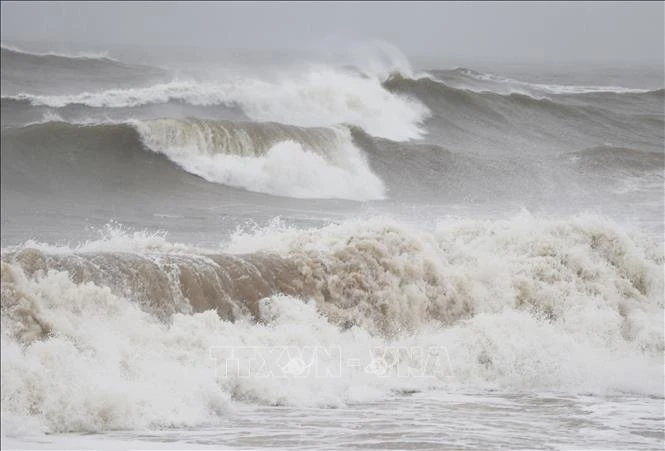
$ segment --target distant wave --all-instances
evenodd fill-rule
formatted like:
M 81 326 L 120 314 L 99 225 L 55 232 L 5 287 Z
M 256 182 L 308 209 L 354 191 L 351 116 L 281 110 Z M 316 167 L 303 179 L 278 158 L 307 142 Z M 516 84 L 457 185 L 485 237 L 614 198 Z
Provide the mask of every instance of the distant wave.
M 21 56 L 22 55 L 30 57 L 54 57 L 66 59 L 83 60 L 103 60 L 116 62 L 120 62 L 120 61 L 110 57 L 108 52 L 86 52 L 66 53 L 52 52 L 54 51 L 43 53 L 26 51 L 10 45 L 2 44 L 1 49 L 3 56 L 4 57 L 10 54 L 17 56 Z
M 131 64 L 101 55 L 36 54 L 20 52 L 3 47 L 1 51 L 2 69 L 2 91 L 3 101 L 12 98 L 20 99 L 20 93 L 28 93 L 45 96 L 56 94 L 85 92 L 116 88 L 130 88 L 170 80 L 172 76 L 169 70 L 138 64 Z
M 445 136 L 485 134 L 488 125 L 502 131 L 509 127 L 517 128 L 511 135 L 541 133 L 549 127 L 574 128 L 577 134 L 591 134 L 595 137 L 605 134 L 607 129 L 625 128 L 624 136 L 656 133 L 655 129 L 662 128 L 662 115 L 655 100 L 663 98 L 663 90 L 584 91 L 590 102 L 570 101 L 565 97 L 547 95 L 542 91 L 467 89 L 426 74 L 413 78 L 394 72 L 383 81 L 348 70 L 321 69 L 295 74 L 271 82 L 255 78 L 215 82 L 199 82 L 191 80 L 178 80 L 142 87 L 82 92 L 71 95 L 39 95 L 26 92 L 3 96 L 2 103 L 13 102 L 51 108 L 82 107 L 100 109 L 138 108 L 143 106 L 181 103 L 202 108 L 225 107 L 238 109 L 249 119 L 264 122 L 276 122 L 305 127 L 329 127 L 344 124 L 359 127 L 373 136 L 399 141 L 406 141 L 426 137 L 426 127 L 438 127 Z M 640 102 L 644 115 L 626 116 L 616 109 L 616 96 L 624 96 L 622 101 Z M 437 113 L 437 119 L 430 121 L 433 111 Z
M 222 83 L 201 83 L 190 81 L 175 81 L 142 88 L 118 89 L 95 92 L 86 92 L 74 95 L 50 96 L 23 93 L 13 96 L 4 96 L 3 100 L 10 99 L 57 108 L 73 104 L 110 108 L 133 107 L 147 104 L 180 101 L 202 106 L 219 105 L 239 105 L 251 119 L 259 121 L 274 121 L 307 127 L 330 126 L 346 123 L 361 127 L 371 134 L 395 140 L 406 140 L 420 137 L 425 131 L 418 125 L 428 116 L 429 110 L 417 100 L 393 94 L 385 90 L 378 80 L 358 76 L 348 72 L 328 70 L 309 72 L 277 82 L 270 82 L 254 79 Z
M 432 77 L 423 77 L 416 79 L 404 77 L 400 74 L 394 74 L 384 82 L 384 86 L 391 91 L 407 93 L 421 99 L 430 101 L 429 105 L 433 105 L 436 101 L 442 97 L 451 102 L 460 106 L 473 107 L 485 113 L 492 113 L 493 109 L 487 103 L 493 100 L 500 100 L 523 106 L 532 105 L 552 109 L 562 109 L 572 111 L 576 109 L 546 97 L 539 97 L 517 92 L 512 92 L 508 94 L 497 93 L 490 91 L 477 92 L 472 90 L 452 86 L 447 83 Z
M 417 98 L 426 105 L 435 119 L 426 123 L 430 128 L 438 127 L 442 142 L 449 147 L 458 142 L 468 142 L 470 138 L 486 140 L 488 146 L 495 147 L 497 139 L 505 141 L 507 146 L 514 145 L 515 140 L 523 140 L 535 147 L 547 143 L 566 148 L 593 145 L 599 142 L 609 142 L 628 147 L 648 145 L 647 150 L 662 149 L 663 123 L 662 90 L 624 93 L 586 93 L 584 98 L 564 96 L 547 96 L 518 93 L 498 93 L 491 91 L 480 92 L 453 86 L 436 78 L 424 77 L 416 79 L 395 75 L 384 81 L 383 86 L 391 92 Z
M 458 68 L 450 71 L 441 71 L 442 73 L 453 74 L 461 76 L 462 81 L 465 77 L 468 81 L 485 82 L 484 84 L 471 83 L 467 85 L 461 84 L 459 87 L 479 92 L 489 91 L 501 94 L 507 94 L 514 93 L 532 95 L 569 95 L 599 93 L 615 93 L 619 94 L 632 93 L 644 93 L 653 92 L 653 90 L 616 86 L 580 85 L 571 85 L 549 84 L 531 83 L 512 79 L 489 73 L 485 73 L 465 68 Z

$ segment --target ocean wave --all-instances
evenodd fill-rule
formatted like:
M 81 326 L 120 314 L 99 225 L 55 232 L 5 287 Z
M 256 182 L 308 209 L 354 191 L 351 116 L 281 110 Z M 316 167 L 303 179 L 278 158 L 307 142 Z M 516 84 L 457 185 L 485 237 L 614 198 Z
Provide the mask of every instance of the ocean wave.
M 427 99 L 439 97 L 443 97 L 473 106 L 482 107 L 491 112 L 492 108 L 482 104 L 493 101 L 507 102 L 521 106 L 532 106 L 547 109 L 553 109 L 571 114 L 581 111 L 593 109 L 593 107 L 568 104 L 552 98 L 523 91 L 496 92 L 489 90 L 482 90 L 478 91 L 462 87 L 453 86 L 434 77 L 423 76 L 419 78 L 411 78 L 405 77 L 400 74 L 394 74 L 384 82 L 384 86 L 388 89 L 400 92 L 414 93 L 419 99 Z M 638 94 L 653 94 L 658 95 L 659 91 L 646 91 L 640 90 Z M 425 94 L 419 94 L 422 90 Z
M 164 155 L 179 167 L 210 182 L 274 195 L 301 198 L 338 198 L 356 200 L 382 199 L 386 196 L 384 184 L 372 171 L 364 155 L 354 144 L 349 131 L 343 127 L 329 128 L 306 128 L 274 123 L 217 121 L 191 119 L 161 119 L 112 123 L 73 124 L 62 122 L 51 122 L 3 132 L 3 144 L 8 150 L 3 153 L 3 174 L 12 180 L 17 179 L 17 186 L 44 181 L 40 172 L 45 169 L 51 173 L 46 179 L 52 179 L 54 170 L 83 183 L 86 177 L 100 177 L 112 183 L 122 177 L 133 183 L 139 178 L 147 186 L 160 186 L 174 172 L 163 162 L 153 161 L 149 154 Z M 37 159 L 25 174 L 26 152 Z M 52 149 L 57 144 L 67 156 Z M 171 179 L 173 186 L 177 186 L 176 179 Z M 22 170 L 11 170 L 15 166 Z
M 3 427 L 23 421 L 43 431 L 85 431 L 195 425 L 225 414 L 232 400 L 277 405 L 335 406 L 389 395 L 392 390 L 424 390 L 430 387 L 493 387 L 591 393 L 643 393 L 662 396 L 663 311 L 663 256 L 660 247 L 602 217 L 588 216 L 546 220 L 524 215 L 502 221 L 461 220 L 442 223 L 434 230 L 423 230 L 384 219 L 351 221 L 318 229 L 298 230 L 275 224 L 269 228 L 237 233 L 223 249 L 199 249 L 144 236 L 112 237 L 113 243 L 89 243 L 78 249 L 49 247 L 32 243 L 2 252 L 2 391 L 14 394 L 3 398 Z M 317 371 L 268 377 L 261 374 L 220 373 L 210 349 L 229 354 L 229 349 L 277 349 L 289 346 L 296 350 L 331 348 L 362 365 L 340 367 L 339 354 L 323 354 Z M 285 369 L 282 353 L 264 355 L 269 368 Z M 253 355 L 236 354 L 238 368 L 249 371 Z M 432 360 L 431 355 L 406 350 L 445 349 L 445 358 Z M 402 376 L 421 370 L 420 378 Z M 77 380 L 76 389 L 63 381 Z M 378 373 L 376 362 L 387 364 Z
M 435 197 L 439 201 L 495 202 L 499 201 L 530 202 L 556 188 L 560 198 L 587 196 L 623 183 L 633 184 L 644 178 L 644 188 L 657 194 L 657 183 L 662 183 L 663 153 L 616 147 L 594 147 L 529 161 L 516 158 L 494 159 L 423 142 L 403 143 L 373 137 L 357 127 L 300 127 L 283 124 L 184 118 L 98 122 L 93 119 L 72 123 L 63 121 L 57 114 L 46 111 L 38 123 L 21 128 L 10 128 L 3 131 L 3 177 L 7 185 L 21 191 L 39 189 L 63 191 L 72 195 L 67 187 L 88 190 L 119 189 L 118 184 L 141 195 L 196 197 L 196 189 L 209 190 L 208 183 L 278 196 L 306 199 L 346 199 L 360 201 L 390 199 L 400 201 Z M 515 173 L 529 173 L 528 177 L 514 178 Z
M 562 150 L 589 147 L 608 141 L 618 147 L 637 147 L 652 151 L 662 150 L 663 119 L 662 93 L 655 91 L 643 93 L 595 93 L 585 94 L 586 98 L 561 96 L 553 97 L 513 92 L 501 94 L 489 91 L 479 92 L 454 86 L 449 83 L 428 76 L 415 79 L 394 75 L 382 84 L 390 91 L 420 99 L 432 112 L 427 124 L 430 134 L 437 136 L 437 143 L 453 148 L 477 141 L 481 142 L 492 151 L 504 148 L 511 154 L 514 148 L 538 149 L 542 153 L 554 149 Z
M 419 93 L 418 98 L 429 99 L 435 99 L 438 97 L 443 97 L 473 106 L 474 105 L 481 107 L 483 99 L 497 99 L 510 100 L 537 105 L 555 105 L 559 107 L 565 108 L 566 106 L 549 98 L 540 96 L 534 96 L 521 92 L 512 92 L 508 94 L 498 93 L 490 91 L 482 91 L 478 92 L 469 89 L 451 86 L 451 85 L 434 77 L 421 77 L 416 79 L 405 77 L 400 74 L 394 74 L 383 83 L 387 89 L 399 92 L 408 92 Z
M 417 100 L 387 92 L 377 79 L 358 76 L 346 71 L 322 70 L 313 70 L 290 78 L 285 78 L 278 82 L 269 82 L 257 79 L 245 79 L 231 82 L 205 83 L 190 81 L 174 81 L 141 88 L 115 89 L 98 92 L 88 92 L 72 95 L 39 95 L 23 93 L 2 98 L 29 102 L 33 105 L 40 105 L 58 108 L 73 104 L 102 108 L 134 107 L 147 104 L 181 101 L 200 106 L 223 105 L 238 105 L 251 119 L 259 121 L 274 121 L 307 127 L 328 126 L 346 123 L 361 127 L 373 135 L 395 140 L 406 140 L 418 138 L 425 133 L 419 125 L 428 115 L 428 109 Z
M 104 56 L 94 55 L 78 55 L 36 54 L 20 52 L 2 47 L 2 90 L 3 102 L 10 98 L 20 99 L 23 91 L 38 96 L 58 95 L 115 88 L 130 88 L 172 79 L 168 70 L 143 65 L 127 63 Z
M 595 308 L 620 310 L 663 306 L 662 249 L 635 231 L 629 232 L 607 218 L 591 214 L 559 219 L 539 219 L 525 213 L 509 219 L 492 221 L 446 220 L 433 230 L 423 230 L 385 218 L 348 221 L 319 228 L 306 229 L 292 228 L 277 221 L 264 228 L 238 229 L 222 248 L 204 248 L 169 242 L 163 233 L 131 233 L 108 226 L 101 240 L 87 242 L 76 247 L 47 245 L 32 241 L 3 250 L 2 261 L 20 268 L 26 277 L 38 277 L 52 270 L 68 272 L 75 284 L 91 282 L 141 303 L 148 299 L 146 310 L 163 319 L 176 312 L 187 313 L 218 308 L 215 303 L 235 302 L 236 306 L 217 309 L 222 319 L 237 320 L 243 312 L 261 321 L 253 303 L 264 297 L 280 293 L 314 299 L 324 316 L 342 327 L 356 325 L 378 335 L 391 336 L 411 333 L 429 324 L 449 326 L 479 314 L 496 312 L 508 307 L 526 311 L 548 321 L 579 320 L 568 316 L 586 303 Z M 662 343 L 652 342 L 650 348 L 662 347 Z M 46 335 L 39 333 L 30 335 L 35 339 Z
M 236 123 L 218 121 L 161 119 L 149 121 L 134 121 L 130 123 L 139 131 L 142 140 L 150 150 L 162 153 L 187 171 L 200 176 L 209 181 L 269 194 L 300 198 L 340 198 L 356 200 L 382 199 L 386 195 L 383 183 L 372 172 L 360 150 L 354 146 L 349 131 L 343 128 L 302 128 L 273 123 Z
M 499 94 L 509 94 L 514 93 L 534 96 L 543 95 L 572 95 L 602 93 L 625 94 L 639 94 L 656 92 L 659 90 L 654 90 L 639 88 L 632 88 L 617 86 L 583 85 L 567 85 L 553 84 L 531 83 L 512 79 L 489 73 L 485 73 L 466 68 L 457 68 L 451 71 L 447 71 L 442 73 L 459 75 L 471 81 L 487 82 L 484 84 L 477 84 L 471 83 L 467 85 L 460 85 L 459 87 L 478 92 L 495 92 Z
M 88 52 L 66 53 L 52 52 L 54 51 L 46 52 L 32 52 L 20 49 L 10 45 L 2 44 L 1 49 L 3 57 L 11 55 L 18 57 L 53 57 L 74 60 L 103 60 L 116 62 L 120 61 L 110 57 L 108 51 L 102 52 Z
M 528 131 L 531 124 L 523 119 L 524 111 L 529 109 L 546 114 L 553 120 L 584 119 L 588 113 L 598 113 L 598 110 L 589 111 L 593 107 L 568 105 L 545 97 L 533 96 L 521 93 L 499 94 L 487 91 L 479 92 L 452 86 L 433 77 L 422 77 L 417 79 L 407 78 L 395 73 L 382 84 L 391 92 L 401 93 L 421 99 L 446 125 L 457 124 L 452 129 L 466 129 L 471 125 L 470 134 L 478 122 L 502 129 L 509 127 L 517 128 L 517 132 Z

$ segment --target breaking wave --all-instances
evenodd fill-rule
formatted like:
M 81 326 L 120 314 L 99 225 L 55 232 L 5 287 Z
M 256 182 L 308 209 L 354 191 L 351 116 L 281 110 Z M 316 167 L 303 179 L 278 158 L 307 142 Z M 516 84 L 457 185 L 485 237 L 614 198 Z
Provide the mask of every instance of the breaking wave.
M 24 185 L 31 180 L 40 182 L 45 172 L 63 171 L 62 175 L 82 180 L 87 177 L 100 177 L 114 181 L 121 177 L 131 180 L 142 179 L 145 185 L 158 184 L 172 176 L 172 170 L 150 157 L 150 153 L 162 154 L 181 168 L 210 182 L 267 194 L 299 198 L 338 198 L 356 200 L 383 199 L 386 193 L 383 183 L 372 171 L 363 153 L 354 145 L 349 131 L 343 127 L 329 128 L 305 128 L 272 123 L 217 121 L 198 119 L 158 119 L 149 121 L 132 120 L 126 123 L 78 125 L 60 122 L 49 122 L 3 132 L 3 145 L 7 142 L 7 150 L 3 151 L 3 176 Z M 65 159 L 55 146 L 70 157 Z M 25 167 L 26 158 L 33 162 Z M 27 158 L 28 153 L 36 159 Z
M 534 105 L 551 105 L 563 109 L 575 110 L 574 108 L 564 103 L 545 97 L 522 91 L 496 92 L 489 90 L 482 90 L 478 91 L 464 87 L 454 86 L 430 76 L 425 76 L 418 78 L 408 78 L 398 74 L 393 74 L 383 83 L 389 90 L 399 92 L 426 92 L 431 95 L 418 95 L 417 98 L 429 99 L 432 95 L 439 96 L 457 97 L 469 104 L 478 104 L 480 99 L 492 99 L 505 98 L 523 106 Z M 631 90 L 627 88 L 623 90 L 600 91 L 587 91 L 591 93 L 629 93 L 629 94 L 662 96 L 662 89 L 656 90 Z
M 28 101 L 33 105 L 60 108 L 69 105 L 83 105 L 91 107 L 120 108 L 135 107 L 140 105 L 178 101 L 200 106 L 225 105 L 238 105 L 248 117 L 257 121 L 273 121 L 306 127 L 331 126 L 345 123 L 361 127 L 372 135 L 395 140 L 407 140 L 421 137 L 424 132 L 419 124 L 428 116 L 428 109 L 417 100 L 391 93 L 383 88 L 378 80 L 354 74 L 348 71 L 322 70 L 313 70 L 291 78 L 284 78 L 278 82 L 270 82 L 257 79 L 212 83 L 188 81 L 175 81 L 157 84 L 147 87 L 87 92 L 71 95 L 39 95 L 22 93 L 12 96 L 3 96 L 3 100 Z
M 396 390 L 422 390 L 433 387 L 498 387 L 515 390 L 540 389 L 578 393 L 638 393 L 662 396 L 663 336 L 663 255 L 660 247 L 602 217 L 588 216 L 544 220 L 525 215 L 502 221 L 462 220 L 442 223 L 430 231 L 383 219 L 352 221 L 317 229 L 299 230 L 277 224 L 265 229 L 238 232 L 222 249 L 204 249 L 168 242 L 163 235 L 115 235 L 74 248 L 49 246 L 32 242 L 2 252 L 2 354 L 3 428 L 16 428 L 22 424 L 43 431 L 84 431 L 194 425 L 225 415 L 232 400 L 277 405 L 339 406 L 348 402 L 380 398 Z M 274 349 L 280 347 L 333 349 L 363 366 L 340 366 L 339 354 L 322 354 L 318 369 L 337 376 L 321 379 L 320 373 L 288 374 L 276 378 L 217 372 L 211 349 Z M 372 372 L 372 351 L 444 348 L 447 358 L 430 360 L 423 353 L 403 352 L 383 354 L 384 372 Z M 270 368 L 284 368 L 283 353 L 264 355 Z M 240 368 L 248 369 L 253 356 L 236 355 Z M 417 368 L 423 378 L 398 377 Z
M 209 181 L 269 194 L 300 198 L 341 198 L 357 200 L 382 199 L 385 195 L 385 189 L 380 179 L 373 174 L 360 150 L 354 146 L 349 131 L 343 128 L 302 128 L 273 123 L 250 123 L 210 121 L 194 119 L 184 120 L 162 119 L 150 121 L 135 121 L 131 124 L 139 131 L 142 140 L 151 150 L 162 153 L 187 171 L 200 176 Z
M 564 150 L 577 149 L 609 143 L 617 147 L 629 147 L 638 146 L 648 151 L 662 151 L 663 133 L 663 111 L 662 90 L 634 93 L 591 93 L 580 96 L 562 96 L 550 97 L 519 92 L 499 93 L 491 90 L 475 91 L 445 83 L 433 77 L 407 78 L 396 73 L 382 84 L 390 91 L 420 99 L 431 111 L 431 119 L 426 123 L 432 136 L 436 133 L 437 143 L 453 148 L 478 141 L 480 149 L 489 148 L 493 151 L 504 148 L 509 153 L 514 153 L 514 148 L 538 149 L 539 153 L 547 152 L 553 149 Z

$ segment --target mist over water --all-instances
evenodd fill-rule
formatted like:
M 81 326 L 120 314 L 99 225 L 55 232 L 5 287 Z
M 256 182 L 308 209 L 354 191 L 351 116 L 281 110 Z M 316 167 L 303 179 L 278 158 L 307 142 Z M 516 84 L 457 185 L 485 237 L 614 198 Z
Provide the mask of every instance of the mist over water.
M 3 42 L 1 118 L 2 183 L 2 446 L 163 446 L 172 438 L 177 444 L 236 448 L 305 447 L 343 448 L 348 446 L 411 449 L 545 446 L 654 448 L 663 443 L 663 352 L 665 121 L 662 67 L 645 64 L 620 65 L 485 65 L 459 67 L 421 58 L 414 63 L 392 44 L 365 45 L 340 55 L 219 52 L 216 57 L 161 54 L 32 49 Z M 221 373 L 210 349 L 287 349 L 298 351 L 320 349 L 317 371 L 268 377 Z M 285 369 L 284 353 L 265 353 L 266 368 Z M 472 434 L 450 432 L 472 418 L 480 419 Z M 252 369 L 252 356 L 243 356 L 237 368 Z M 305 426 L 300 430 L 277 418 L 283 415 Z M 91 433 L 93 442 L 68 434 Z M 386 367 L 377 368 L 377 348 Z M 386 421 L 382 429 L 367 418 Z M 412 412 L 410 421 L 395 412 Z

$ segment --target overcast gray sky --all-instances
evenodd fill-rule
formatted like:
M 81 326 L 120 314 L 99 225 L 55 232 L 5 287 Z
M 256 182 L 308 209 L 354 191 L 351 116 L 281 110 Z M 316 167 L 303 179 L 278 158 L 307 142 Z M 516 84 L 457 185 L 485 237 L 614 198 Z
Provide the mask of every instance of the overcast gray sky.
M 1 1 L 2 41 L 51 41 L 84 43 L 96 48 L 115 45 L 223 48 L 294 49 L 329 45 L 347 40 L 382 39 L 394 44 L 409 56 L 461 57 L 471 59 L 527 61 L 532 60 L 567 61 L 594 60 L 662 62 L 664 50 L 664 2 L 623 2 L 619 3 L 573 2 L 532 3 L 520 2 L 221 2 L 19 2 Z

